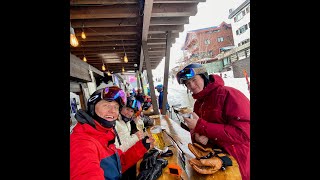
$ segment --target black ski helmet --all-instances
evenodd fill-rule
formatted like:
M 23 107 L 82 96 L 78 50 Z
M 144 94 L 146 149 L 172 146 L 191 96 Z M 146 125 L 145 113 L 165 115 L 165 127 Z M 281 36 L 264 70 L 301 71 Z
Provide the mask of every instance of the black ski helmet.
M 185 80 L 191 79 L 192 78 L 196 75 L 200 75 L 204 80 L 205 84 L 205 87 L 209 82 L 209 76 L 206 69 L 202 64 L 196 63 L 191 63 L 178 72 L 176 76 L 177 80 L 179 84 L 184 84 Z

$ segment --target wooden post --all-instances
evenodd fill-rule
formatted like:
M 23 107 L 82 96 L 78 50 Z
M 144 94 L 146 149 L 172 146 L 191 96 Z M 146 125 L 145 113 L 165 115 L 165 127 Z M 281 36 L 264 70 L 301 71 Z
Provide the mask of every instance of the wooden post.
M 149 85 L 151 96 L 152 103 L 153 109 L 155 114 L 159 114 L 159 110 L 155 93 L 155 90 L 153 82 L 153 77 L 151 69 L 151 66 L 149 58 L 147 43 L 147 41 L 142 41 L 142 47 L 145 61 L 147 69 L 147 73 Z
M 166 51 L 165 60 L 164 79 L 163 90 L 163 94 L 162 109 L 162 114 L 165 115 L 166 113 L 167 93 L 168 95 L 168 75 L 169 71 L 170 55 L 171 36 L 171 31 L 167 31 L 166 34 L 167 35 L 166 40 Z

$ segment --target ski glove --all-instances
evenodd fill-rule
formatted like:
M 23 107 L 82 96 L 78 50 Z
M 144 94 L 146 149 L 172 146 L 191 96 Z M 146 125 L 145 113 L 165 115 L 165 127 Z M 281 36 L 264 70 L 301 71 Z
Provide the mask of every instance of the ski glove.
M 141 171 L 145 170 L 150 169 L 156 164 L 156 159 L 157 161 L 158 156 L 160 153 L 159 151 L 153 148 L 153 149 L 150 150 L 146 153 L 145 154 L 141 163 L 140 164 L 140 171 Z
M 231 166 L 232 162 L 230 158 L 224 154 L 219 154 L 218 156 L 214 156 L 216 155 L 214 151 L 210 148 L 206 148 L 206 149 L 199 145 L 195 145 L 196 143 L 193 145 L 189 143 L 188 147 L 190 150 L 196 157 L 189 160 L 189 163 L 192 168 L 196 171 L 201 174 L 213 174 L 222 168 L 224 171 L 226 166 Z
M 190 142 L 188 145 L 189 150 L 195 155 L 197 159 L 204 158 L 209 158 L 214 155 L 214 150 L 213 152 L 212 148 L 205 148 L 200 145 L 196 143 L 191 144 Z
M 158 159 L 157 159 L 155 164 L 152 168 L 146 169 L 141 171 L 137 178 L 139 180 L 154 180 L 158 179 L 161 175 L 162 173 L 162 169 L 166 167 L 168 163 L 168 161 L 164 159 L 160 158 Z

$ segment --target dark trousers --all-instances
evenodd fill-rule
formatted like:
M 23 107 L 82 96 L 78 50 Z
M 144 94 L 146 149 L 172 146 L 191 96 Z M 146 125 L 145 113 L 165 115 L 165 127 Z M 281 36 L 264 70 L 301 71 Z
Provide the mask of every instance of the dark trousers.
M 128 169 L 122 174 L 121 180 L 136 180 L 136 164 L 132 166 Z

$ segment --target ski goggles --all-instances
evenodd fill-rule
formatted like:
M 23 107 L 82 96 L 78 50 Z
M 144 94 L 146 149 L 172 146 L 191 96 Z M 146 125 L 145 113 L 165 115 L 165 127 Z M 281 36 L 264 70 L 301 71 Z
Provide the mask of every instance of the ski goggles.
M 177 80 L 180 83 L 178 84 L 183 84 L 185 80 L 191 79 L 191 78 L 195 77 L 195 75 L 204 73 L 206 72 L 206 68 L 204 67 L 200 67 L 198 68 L 186 68 L 178 72 L 176 76 Z
M 108 87 L 104 88 L 103 92 L 102 93 L 102 99 L 109 101 L 113 101 L 113 100 L 118 102 L 121 106 L 124 106 L 126 104 L 127 100 L 125 92 L 120 88 L 116 86 L 111 86 L 113 87 Z
M 134 99 L 136 100 L 131 101 L 129 105 L 128 103 L 127 106 L 135 110 L 136 111 L 140 110 L 141 108 L 141 104 L 138 100 Z

